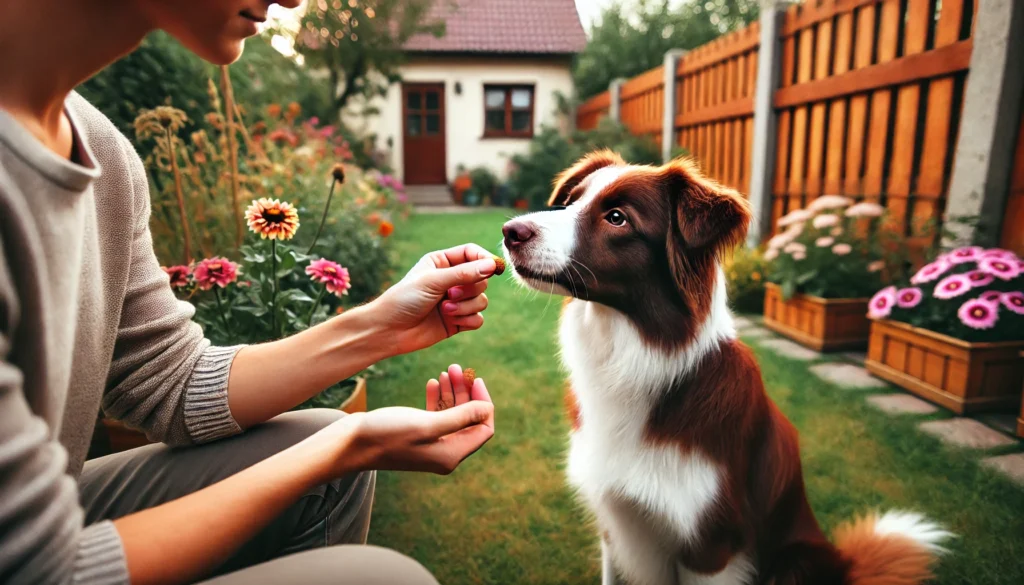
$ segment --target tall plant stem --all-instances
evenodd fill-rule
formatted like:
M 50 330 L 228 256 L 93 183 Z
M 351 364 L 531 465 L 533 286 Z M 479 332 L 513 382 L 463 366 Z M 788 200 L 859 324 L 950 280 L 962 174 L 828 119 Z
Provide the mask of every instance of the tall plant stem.
M 221 297 L 218 286 L 214 286 L 214 291 L 219 313 L 221 318 L 222 323 L 229 338 L 232 337 L 231 329 L 226 316 L 223 305 Z
M 332 179 L 332 181 L 328 197 L 326 201 L 321 220 L 318 229 L 310 246 L 306 255 L 311 254 L 321 234 L 327 218 L 331 202 L 335 188 L 338 183 L 337 179 Z
M 176 149 L 174 148 L 173 135 L 169 127 L 166 130 L 166 135 L 168 151 L 173 173 L 176 196 L 181 223 L 183 231 L 184 247 L 184 259 L 183 264 L 187 265 L 192 261 L 191 246 L 191 232 L 186 211 L 181 178 L 180 171 L 178 167 Z
M 326 287 L 321 288 L 315 301 L 309 314 L 307 321 L 307 327 L 311 327 L 313 322 L 314 315 L 325 293 Z
M 220 66 L 223 96 L 225 101 L 225 113 L 229 151 L 231 186 L 231 194 L 236 227 L 236 248 L 240 248 L 242 244 L 244 235 L 241 210 L 238 191 L 238 156 L 236 138 L 235 118 L 236 110 L 233 93 L 233 88 L 230 80 L 229 69 L 227 65 Z
M 272 279 L 273 283 L 271 303 L 271 321 L 272 335 L 275 339 L 279 337 L 277 322 L 277 299 L 279 284 L 277 273 L 277 239 L 271 239 L 272 265 Z

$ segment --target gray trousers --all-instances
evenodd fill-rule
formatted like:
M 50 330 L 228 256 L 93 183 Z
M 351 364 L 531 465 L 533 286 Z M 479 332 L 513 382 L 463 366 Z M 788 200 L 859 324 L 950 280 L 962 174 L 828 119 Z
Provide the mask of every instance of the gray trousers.
M 437 585 L 436 581 L 418 562 L 388 549 L 366 546 L 375 484 L 375 472 L 366 472 L 343 477 L 309 491 L 216 570 L 205 584 L 227 585 L 288 583 L 299 585 L 354 584 Z M 189 449 L 172 449 L 162 445 L 151 445 L 87 461 L 78 484 L 87 524 L 114 519 L 185 496 L 228 477 L 308 437 L 344 415 L 338 410 L 309 410 L 286 413 L 240 435 Z

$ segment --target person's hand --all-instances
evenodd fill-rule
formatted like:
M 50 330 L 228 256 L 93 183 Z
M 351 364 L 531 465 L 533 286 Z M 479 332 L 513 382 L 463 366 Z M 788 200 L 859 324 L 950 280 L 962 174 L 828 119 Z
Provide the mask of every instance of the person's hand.
M 394 344 L 393 353 L 402 354 L 425 348 L 461 332 L 479 329 L 484 323 L 482 312 L 486 309 L 488 301 L 486 296 L 487 280 L 497 269 L 491 254 L 481 247 L 473 244 L 466 244 L 452 249 L 430 253 L 422 258 L 401 281 L 390 288 L 370 305 L 376 316 L 382 323 Z
M 494 435 L 494 407 L 483 380 L 477 378 L 471 388 L 465 388 L 461 367 L 454 365 L 436 379 L 427 383 L 426 392 L 427 411 L 404 407 L 390 407 L 347 416 L 320 432 L 312 440 L 329 441 L 344 448 L 336 456 L 332 474 L 336 476 L 350 471 L 367 469 L 429 472 L 444 475 L 451 473 L 464 460 L 483 446 Z M 439 397 L 445 393 L 453 397 L 455 405 L 445 410 L 438 410 Z

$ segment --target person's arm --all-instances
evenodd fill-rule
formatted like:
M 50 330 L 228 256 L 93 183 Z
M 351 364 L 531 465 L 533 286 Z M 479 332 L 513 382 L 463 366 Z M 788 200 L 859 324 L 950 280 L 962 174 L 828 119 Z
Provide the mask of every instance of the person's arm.
M 462 404 L 443 412 L 427 412 L 409 408 L 387 408 L 345 417 L 306 440 L 227 479 L 178 500 L 113 521 L 123 543 L 132 585 L 188 583 L 206 575 L 310 488 L 350 472 L 368 469 L 387 469 L 448 474 L 487 441 L 494 433 L 493 406 L 483 381 L 478 379 L 470 392 L 462 392 Z M 436 395 L 436 380 L 429 385 Z

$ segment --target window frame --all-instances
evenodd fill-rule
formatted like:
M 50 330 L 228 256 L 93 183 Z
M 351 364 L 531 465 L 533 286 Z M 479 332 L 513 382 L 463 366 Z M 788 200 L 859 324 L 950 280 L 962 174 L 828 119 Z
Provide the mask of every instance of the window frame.
M 483 137 L 488 138 L 532 138 L 534 134 L 536 99 L 536 91 L 535 84 L 527 84 L 523 83 L 515 84 L 493 83 L 485 83 L 483 88 L 484 124 Z M 496 130 L 489 127 L 487 121 L 488 112 L 500 110 L 496 108 L 489 108 L 487 102 L 487 93 L 497 90 L 503 91 L 505 98 L 503 108 L 505 119 L 505 126 L 503 130 Z M 512 118 L 513 112 L 524 112 L 529 111 L 530 120 L 526 131 L 513 131 L 512 126 Z M 528 90 L 530 94 L 530 108 L 513 108 L 512 103 L 512 95 L 515 90 Z

